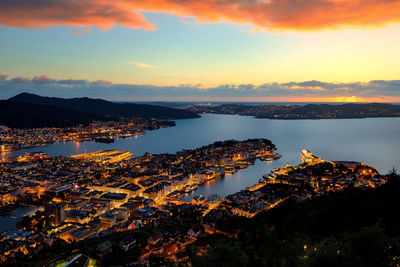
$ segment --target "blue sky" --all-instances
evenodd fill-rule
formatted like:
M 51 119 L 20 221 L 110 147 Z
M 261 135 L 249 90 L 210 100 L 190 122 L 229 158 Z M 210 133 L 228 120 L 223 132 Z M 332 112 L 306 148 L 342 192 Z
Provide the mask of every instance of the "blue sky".
M 174 91 L 177 97 L 200 97 L 195 94 L 190 96 L 185 88 L 201 88 L 203 97 L 224 97 L 223 93 L 206 95 L 207 90 L 228 86 L 252 85 L 255 91 L 267 84 L 277 83 L 274 93 L 256 93 L 253 97 L 265 97 L 272 101 L 311 100 L 335 101 L 339 98 L 360 101 L 398 101 L 399 94 L 391 89 L 389 93 L 369 81 L 384 80 L 391 86 L 399 78 L 400 46 L 400 27 L 397 23 L 397 12 L 387 12 L 384 20 L 375 5 L 365 6 L 358 1 L 342 0 L 362 11 L 352 16 L 339 15 L 346 6 L 332 1 L 313 1 L 315 7 L 299 6 L 292 0 L 286 1 L 282 9 L 276 10 L 280 16 L 264 15 L 277 8 L 271 3 L 258 4 L 244 0 L 235 0 L 225 7 L 225 1 L 211 0 L 207 2 L 191 0 L 185 5 L 165 0 L 161 2 L 120 0 L 112 2 L 49 0 L 42 1 L 4 0 L 0 5 L 0 73 L 2 77 L 0 97 L 5 98 L 11 94 L 23 90 L 52 94 L 50 83 L 17 85 L 10 80 L 19 76 L 31 81 L 36 76 L 44 76 L 54 80 L 88 80 L 85 86 L 99 80 L 108 81 L 108 91 L 117 86 L 128 88 L 157 88 L 163 92 L 173 87 L 182 90 Z M 368 91 L 350 90 L 335 91 L 307 88 L 303 91 L 287 92 L 280 85 L 292 82 L 299 83 L 315 80 L 331 84 L 368 84 Z M 329 2 L 338 15 L 332 14 L 330 21 L 313 10 L 322 8 Z M 135 95 L 137 91 L 120 95 L 115 89 L 115 95 L 107 94 L 108 98 L 128 97 L 133 98 L 151 98 L 149 94 Z M 67 95 L 82 88 L 53 86 L 54 94 Z M 309 13 L 309 20 L 297 15 L 296 10 Z M 96 96 L 96 87 L 85 91 L 91 96 Z M 226 97 L 243 97 L 235 91 Z M 131 14 L 122 7 L 132 7 Z M 388 11 L 394 3 L 386 3 Z M 258 8 L 265 11 L 258 15 Z

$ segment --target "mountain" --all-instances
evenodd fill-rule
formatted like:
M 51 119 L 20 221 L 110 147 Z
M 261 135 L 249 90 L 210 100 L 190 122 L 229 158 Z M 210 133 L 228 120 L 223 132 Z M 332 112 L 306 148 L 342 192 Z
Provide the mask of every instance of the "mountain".
M 103 116 L 124 117 L 138 117 L 145 118 L 168 119 L 177 119 L 198 118 L 199 115 L 189 111 L 155 105 L 126 103 L 115 103 L 100 99 L 93 99 L 85 97 L 81 98 L 74 98 L 68 99 L 52 97 L 45 97 L 33 94 L 26 93 L 22 93 L 9 99 L 9 101 L 53 106 L 72 109 L 90 113 L 98 114 Z
M 27 103 L 8 101 L 10 100 L 0 100 L 0 125 L 4 125 L 13 128 L 30 128 L 53 127 L 66 127 L 81 124 L 87 124 L 96 120 L 105 121 L 113 118 L 91 113 L 60 107 L 51 106 Z

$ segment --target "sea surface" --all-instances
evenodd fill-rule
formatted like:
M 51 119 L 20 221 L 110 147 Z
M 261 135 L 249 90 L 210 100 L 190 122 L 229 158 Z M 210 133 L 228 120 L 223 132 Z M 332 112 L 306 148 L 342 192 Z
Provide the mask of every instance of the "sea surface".
M 30 216 L 34 214 L 38 210 L 44 210 L 44 208 L 40 206 L 22 206 L 13 210 L 7 214 L 4 214 L 0 215 L 0 233 L 3 232 L 10 230 L 16 229 L 16 225 L 18 221 L 19 221 L 25 216 Z
M 92 142 L 71 142 L 51 144 L 45 147 L 33 148 L 11 152 L 6 156 L 13 156 L 22 155 L 26 152 L 44 151 L 53 156 L 64 155 L 69 155 L 108 149 L 128 150 L 139 156 L 146 152 L 155 153 L 174 153 L 183 149 L 190 149 L 209 144 L 216 141 L 232 139 L 243 140 L 250 138 L 263 138 L 270 139 L 277 147 L 277 152 L 283 155 L 281 159 L 270 162 L 256 161 L 255 165 L 231 175 L 227 175 L 224 179 L 207 183 L 201 186 L 193 193 L 188 195 L 185 199 L 189 199 L 195 195 L 206 195 L 217 194 L 223 197 L 257 183 L 264 173 L 268 173 L 273 169 L 289 164 L 294 165 L 300 164 L 300 149 L 307 149 L 323 159 L 332 160 L 358 161 L 372 166 L 382 173 L 386 173 L 394 167 L 400 171 L 400 118 L 335 119 L 327 120 L 280 120 L 258 119 L 246 116 L 203 114 L 201 118 L 196 119 L 176 120 L 176 127 L 164 128 L 148 132 L 144 135 L 136 138 L 116 139 L 115 143 L 107 144 Z

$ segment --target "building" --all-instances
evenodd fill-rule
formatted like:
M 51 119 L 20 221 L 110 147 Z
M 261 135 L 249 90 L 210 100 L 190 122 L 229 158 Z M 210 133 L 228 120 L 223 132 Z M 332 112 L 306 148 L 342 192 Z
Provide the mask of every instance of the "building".
M 97 255 L 101 258 L 108 254 L 108 253 L 112 252 L 112 246 L 111 242 L 107 240 L 108 241 L 103 242 L 98 245 L 96 249 Z
M 324 160 L 315 156 L 309 151 L 305 149 L 304 149 L 300 152 L 302 164 L 303 163 L 310 165 L 313 165 L 324 162 Z
M 45 206 L 45 216 L 50 225 L 54 226 L 58 226 L 59 225 L 65 221 L 65 212 L 64 207 L 63 205 L 53 204 L 49 204 Z
M 56 186 L 45 191 L 46 195 L 50 196 L 51 197 L 59 197 L 59 196 L 68 192 L 71 190 L 72 186 L 71 184 L 67 184 L 67 185 Z

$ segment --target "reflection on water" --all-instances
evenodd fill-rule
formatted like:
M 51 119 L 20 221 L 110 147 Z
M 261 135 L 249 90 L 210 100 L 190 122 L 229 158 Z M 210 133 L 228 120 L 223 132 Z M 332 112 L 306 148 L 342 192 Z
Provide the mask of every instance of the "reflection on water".
M 238 172 L 231 174 L 226 174 L 224 178 L 216 180 L 209 181 L 202 185 L 195 191 L 185 195 L 183 199 L 185 201 L 189 201 L 195 196 L 200 196 L 219 195 L 220 197 L 224 197 L 228 195 L 239 191 L 255 184 L 257 184 L 260 179 L 265 173 L 270 173 L 272 169 L 282 167 L 282 163 L 279 159 L 274 161 L 264 161 L 256 160 L 255 164 L 245 169 L 238 170 Z
M 37 210 L 43 210 L 43 207 L 39 206 L 22 206 L 24 207 L 20 207 L 13 210 L 8 214 L 3 216 L 0 216 L 0 232 L 9 231 L 7 230 L 15 229 L 16 227 L 17 222 L 21 220 L 24 216 L 30 216 L 34 214 Z

